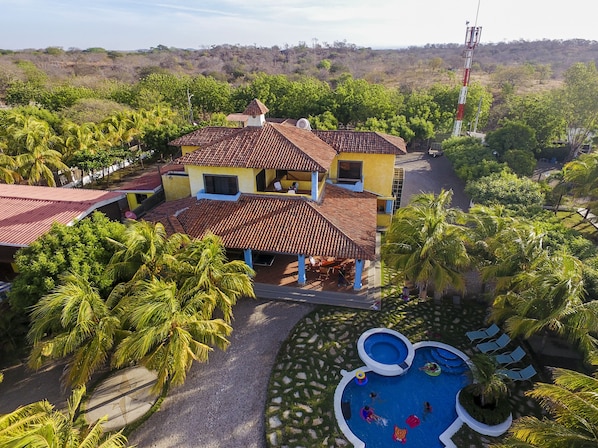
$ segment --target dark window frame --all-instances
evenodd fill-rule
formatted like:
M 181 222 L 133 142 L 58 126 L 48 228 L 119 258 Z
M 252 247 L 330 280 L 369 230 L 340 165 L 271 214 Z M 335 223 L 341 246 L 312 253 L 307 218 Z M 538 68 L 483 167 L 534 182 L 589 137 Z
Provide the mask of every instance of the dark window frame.
M 363 173 L 363 161 L 345 160 L 338 160 L 338 179 L 342 180 L 361 181 Z M 347 165 L 348 163 L 349 167 L 343 168 L 343 164 Z
M 233 175 L 224 175 L 204 174 L 204 185 L 206 194 L 210 194 L 229 195 L 233 196 L 239 193 L 238 177 Z

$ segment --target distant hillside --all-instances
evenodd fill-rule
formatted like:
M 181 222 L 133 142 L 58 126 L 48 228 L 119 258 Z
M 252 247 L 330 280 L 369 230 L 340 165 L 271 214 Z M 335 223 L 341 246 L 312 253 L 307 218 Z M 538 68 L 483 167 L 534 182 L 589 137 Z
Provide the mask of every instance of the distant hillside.
M 376 50 L 336 41 L 333 46 L 306 46 L 261 48 L 221 45 L 206 49 L 193 50 L 170 48 L 164 46 L 133 52 L 119 52 L 96 48 L 82 50 L 51 47 L 43 50 L 28 50 L 16 52 L 0 49 L 0 88 L 16 79 L 26 79 L 30 74 L 24 61 L 29 61 L 46 74 L 49 83 L 67 83 L 92 86 L 107 79 L 133 83 L 149 73 L 159 71 L 191 75 L 204 74 L 239 85 L 254 73 L 285 74 L 293 77 L 306 75 L 332 82 L 345 73 L 377 83 L 406 88 L 424 87 L 435 82 L 460 82 L 463 64 L 463 46 L 455 44 L 445 45 L 431 45 L 392 50 Z M 549 88 L 562 80 L 563 72 L 575 62 L 596 62 L 598 58 L 598 42 L 582 40 L 544 40 L 530 42 L 526 41 L 492 44 L 482 44 L 475 50 L 472 74 L 472 81 L 499 86 L 506 80 L 515 80 L 518 87 L 524 89 Z

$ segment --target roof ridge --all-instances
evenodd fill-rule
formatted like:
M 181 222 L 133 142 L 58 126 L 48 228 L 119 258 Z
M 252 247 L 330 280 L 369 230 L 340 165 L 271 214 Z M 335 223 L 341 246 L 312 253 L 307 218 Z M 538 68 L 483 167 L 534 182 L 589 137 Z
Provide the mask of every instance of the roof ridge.
M 301 154 L 306 157 L 313 162 L 323 169 L 327 169 L 326 167 L 322 166 L 322 164 L 313 158 L 294 142 L 286 135 L 277 128 L 280 127 L 284 127 L 285 130 L 291 127 L 280 124 L 274 123 L 269 123 L 267 124 L 277 132 L 297 150 Z M 307 131 L 310 132 L 312 131 Z
M 320 216 L 327 222 L 335 229 L 342 234 L 343 238 L 347 241 L 359 251 L 367 254 L 368 251 L 351 239 L 351 237 L 343 230 L 339 227 L 326 216 L 323 214 L 316 208 L 319 204 L 311 201 L 307 201 L 309 206 Z

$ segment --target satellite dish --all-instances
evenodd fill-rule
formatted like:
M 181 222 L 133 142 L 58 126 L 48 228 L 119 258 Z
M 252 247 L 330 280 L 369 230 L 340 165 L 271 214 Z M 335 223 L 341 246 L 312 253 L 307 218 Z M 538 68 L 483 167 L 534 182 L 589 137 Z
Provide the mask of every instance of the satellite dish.
M 309 122 L 308 119 L 304 118 L 302 118 L 297 121 L 296 126 L 297 127 L 301 129 L 311 130 L 311 127 Z

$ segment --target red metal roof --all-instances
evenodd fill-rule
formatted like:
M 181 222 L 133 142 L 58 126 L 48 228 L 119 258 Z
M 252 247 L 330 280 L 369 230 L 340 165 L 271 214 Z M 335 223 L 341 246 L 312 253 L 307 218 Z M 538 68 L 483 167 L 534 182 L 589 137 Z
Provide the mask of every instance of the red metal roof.
M 375 259 L 376 233 L 376 197 L 368 193 L 356 193 L 331 185 L 326 185 L 325 195 L 321 204 L 298 197 L 277 197 L 262 195 L 242 195 L 238 201 L 199 200 L 188 198 L 163 204 L 146 215 L 145 220 L 162 222 L 170 233 L 183 231 L 192 237 L 199 238 L 210 232 L 222 237 L 225 247 L 280 253 L 310 254 L 371 260 Z
M 0 244 L 7 246 L 26 246 L 48 231 L 53 223 L 69 224 L 88 215 L 98 208 L 124 198 L 123 193 L 81 189 L 43 187 L 22 185 L 12 185 L 0 184 Z

